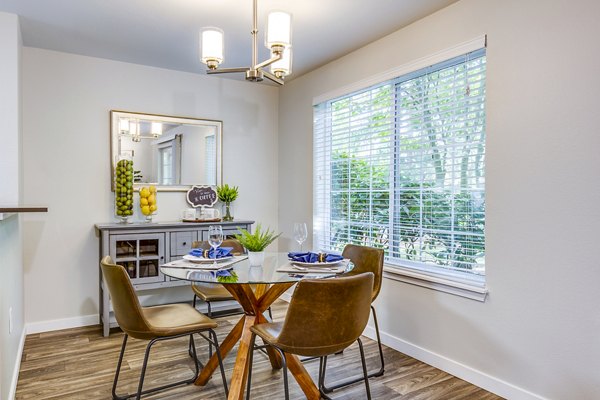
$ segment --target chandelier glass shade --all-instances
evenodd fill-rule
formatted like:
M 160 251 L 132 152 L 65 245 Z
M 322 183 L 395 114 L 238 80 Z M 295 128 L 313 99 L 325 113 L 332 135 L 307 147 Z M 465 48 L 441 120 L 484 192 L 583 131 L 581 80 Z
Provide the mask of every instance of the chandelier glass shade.
M 267 18 L 267 27 L 265 37 L 265 45 L 270 51 L 270 59 L 257 63 L 257 37 L 258 33 L 257 24 L 257 0 L 253 0 L 252 53 L 252 62 L 250 67 L 234 68 L 218 68 L 224 59 L 224 32 L 218 28 L 211 27 L 203 29 L 200 35 L 201 49 L 201 62 L 208 66 L 207 74 L 234 73 L 246 73 L 246 80 L 261 82 L 265 77 L 283 86 L 283 78 L 291 73 L 292 48 L 291 43 L 291 14 L 281 11 L 270 12 Z M 270 65 L 270 72 L 264 69 Z

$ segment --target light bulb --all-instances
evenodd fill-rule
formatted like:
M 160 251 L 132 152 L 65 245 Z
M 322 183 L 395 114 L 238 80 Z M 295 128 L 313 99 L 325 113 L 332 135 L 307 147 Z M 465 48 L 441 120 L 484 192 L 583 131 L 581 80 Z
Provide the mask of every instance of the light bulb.
M 154 138 L 158 138 L 162 133 L 162 123 L 158 122 L 152 122 L 151 125 L 151 133 Z
M 268 14 L 268 21 L 265 39 L 266 47 L 276 52 L 283 51 L 283 48 L 291 45 L 291 14 L 280 11 L 274 11 Z
M 216 69 L 223 60 L 223 31 L 217 28 L 206 28 L 201 33 L 201 61 L 207 65 L 211 69 Z
M 291 47 L 289 47 L 284 49 L 281 59 L 274 62 L 270 65 L 270 69 L 273 74 L 279 78 L 282 78 L 286 76 L 291 74 L 292 66 L 292 51 Z

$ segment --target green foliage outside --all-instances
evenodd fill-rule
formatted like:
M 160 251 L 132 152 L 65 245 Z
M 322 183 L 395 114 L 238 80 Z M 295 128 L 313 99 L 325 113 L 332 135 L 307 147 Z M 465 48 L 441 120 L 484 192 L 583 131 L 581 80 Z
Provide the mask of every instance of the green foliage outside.
M 472 61 L 469 68 L 454 66 L 425 76 L 394 84 L 389 84 L 332 103 L 332 132 L 341 131 L 347 140 L 332 138 L 330 203 L 331 211 L 330 240 L 333 249 L 341 250 L 347 242 L 384 248 L 388 258 L 403 259 L 468 270 L 484 264 L 485 251 L 484 234 L 485 201 L 484 192 L 485 136 L 485 112 L 481 98 L 484 93 L 485 57 Z M 353 119 L 368 114 L 368 119 L 352 128 Z

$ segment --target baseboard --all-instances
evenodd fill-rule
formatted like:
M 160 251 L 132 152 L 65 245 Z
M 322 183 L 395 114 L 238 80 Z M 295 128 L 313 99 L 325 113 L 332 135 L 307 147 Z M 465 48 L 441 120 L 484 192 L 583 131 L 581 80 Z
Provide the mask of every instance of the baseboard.
M 17 351 L 17 356 L 15 362 L 12 379 L 7 400 L 14 400 L 16 395 L 16 391 L 20 369 L 21 362 L 24 346 L 26 335 L 26 331 L 25 326 L 22 331 Z
M 543 397 L 509 383 L 439 354 L 433 352 L 394 336 L 380 330 L 380 334 L 382 343 L 391 348 L 435 367 L 448 373 L 507 399 L 514 400 L 548 400 Z M 368 325 L 363 334 L 372 339 L 376 338 L 375 329 Z
M 99 325 L 99 314 L 94 314 L 92 315 L 88 315 L 63 319 L 51 320 L 29 323 L 26 324 L 26 334 L 32 334 L 51 331 L 94 325 Z
M 475 385 L 510 400 L 548 400 L 545 398 L 502 380 L 494 377 L 451 359 L 418 346 L 380 330 L 381 342 L 391 348 L 428 364 Z M 374 327 L 367 326 L 362 334 L 376 341 L 376 335 Z M 291 294 L 285 293 L 279 298 L 290 303 L 291 298 Z

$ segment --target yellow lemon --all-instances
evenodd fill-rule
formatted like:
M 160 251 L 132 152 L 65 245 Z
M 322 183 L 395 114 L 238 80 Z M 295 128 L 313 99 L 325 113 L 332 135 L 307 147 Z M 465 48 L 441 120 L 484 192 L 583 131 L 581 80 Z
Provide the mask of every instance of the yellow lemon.
M 151 205 L 156 204 L 156 198 L 154 194 L 150 194 L 147 199 L 149 204 Z
M 142 198 L 146 198 L 150 196 L 150 192 L 147 187 L 142 187 L 140 190 L 140 195 Z
M 150 205 L 149 208 L 151 212 L 155 212 L 157 210 L 157 206 L 154 204 L 152 205 Z
M 150 207 L 146 205 L 147 206 L 142 206 L 141 209 L 143 215 L 149 215 L 151 213 L 150 208 Z
M 152 185 L 150 186 L 149 187 L 149 192 L 152 194 L 156 193 L 156 187 Z
M 143 197 L 141 197 L 140 200 L 140 205 L 143 206 L 147 206 L 148 204 L 148 199 Z

